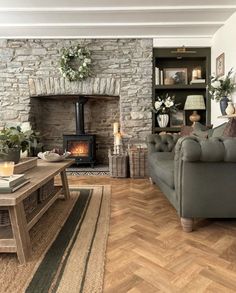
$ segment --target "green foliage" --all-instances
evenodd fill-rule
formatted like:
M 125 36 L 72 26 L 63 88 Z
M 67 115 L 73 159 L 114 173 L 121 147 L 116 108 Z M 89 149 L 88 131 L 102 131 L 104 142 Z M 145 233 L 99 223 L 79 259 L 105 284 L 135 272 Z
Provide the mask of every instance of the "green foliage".
M 86 48 L 82 48 L 78 46 L 75 47 L 65 48 L 62 51 L 62 55 L 60 61 L 60 68 L 59 68 L 63 76 L 64 77 L 68 79 L 70 81 L 83 80 L 90 76 L 91 72 L 91 62 L 90 51 Z M 76 67 L 78 67 L 76 69 L 72 68 L 73 61 L 75 62 L 73 63 L 78 63 Z
M 24 132 L 22 131 L 20 126 L 15 127 L 5 128 L 0 131 L 0 154 L 7 154 L 9 149 L 16 148 L 22 150 L 23 152 L 29 148 L 30 144 L 37 140 L 39 133 L 36 133 L 32 130 L 28 130 Z
M 218 102 L 224 97 L 230 97 L 230 96 L 235 89 L 236 84 L 235 83 L 232 79 L 233 72 L 233 68 L 231 68 L 231 69 L 225 77 L 218 77 L 212 76 L 211 79 L 211 84 L 209 87 L 209 92 L 211 96 L 212 99 L 217 101 Z

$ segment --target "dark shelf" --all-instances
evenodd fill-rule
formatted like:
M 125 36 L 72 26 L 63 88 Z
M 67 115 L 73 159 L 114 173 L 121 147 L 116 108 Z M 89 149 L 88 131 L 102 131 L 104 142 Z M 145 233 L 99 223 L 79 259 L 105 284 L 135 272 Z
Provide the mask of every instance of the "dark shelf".
M 159 127 L 155 127 L 154 130 L 155 132 L 159 132 L 163 131 L 168 132 L 179 132 L 181 129 L 181 127 L 167 127 L 163 128 Z
M 192 52 L 177 53 L 177 48 L 153 48 L 153 73 L 152 96 L 152 103 L 154 104 L 158 97 L 162 98 L 168 95 L 175 98 L 175 103 L 179 105 L 177 109 L 183 110 L 187 97 L 193 95 L 202 95 L 204 98 L 206 109 L 201 111 L 201 124 L 210 125 L 211 103 L 207 88 L 210 82 L 209 77 L 211 74 L 211 47 L 192 48 L 185 48 L 188 49 Z M 167 132 L 179 132 L 181 128 L 179 127 L 172 127 L 160 128 L 157 121 L 157 115 L 153 113 L 152 116 L 152 132 L 156 133 L 164 131 Z M 164 82 L 168 83 L 170 79 L 170 83 L 175 82 L 175 80 L 172 75 L 168 74 L 167 69 L 175 69 L 176 73 L 180 69 L 185 69 L 182 78 L 182 84 L 164 84 Z M 205 83 L 189 84 L 193 77 L 193 70 L 200 67 L 201 73 L 199 78 L 205 79 Z M 184 123 L 189 123 L 189 116 L 191 115 L 191 111 L 185 111 L 184 119 Z M 159 77 L 159 81 L 163 85 L 155 85 L 156 77 Z M 170 122 L 168 126 L 172 125 L 170 116 Z
M 201 89 L 206 90 L 206 84 L 196 84 L 192 85 L 188 84 L 189 85 L 157 85 L 156 84 L 155 89 L 161 90 L 161 89 L 165 90 L 170 89 L 175 89 L 173 90 L 182 89 L 180 90 L 185 89 L 187 90 L 192 89 Z

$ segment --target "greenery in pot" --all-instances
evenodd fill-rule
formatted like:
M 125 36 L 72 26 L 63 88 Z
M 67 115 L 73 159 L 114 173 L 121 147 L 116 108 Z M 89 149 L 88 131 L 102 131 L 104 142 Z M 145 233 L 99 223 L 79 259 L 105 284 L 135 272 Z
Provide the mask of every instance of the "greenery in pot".
M 23 132 L 21 128 L 22 127 L 18 126 L 16 127 L 10 127 L 8 128 L 6 127 L 1 130 L 0 131 L 0 158 L 4 158 L 5 159 L 7 155 L 8 154 L 12 151 L 18 152 L 22 151 L 23 152 L 29 149 L 31 143 L 33 143 L 36 139 L 37 141 L 38 134 L 33 131 L 34 130 L 29 129 Z
M 235 89 L 236 85 L 234 81 L 233 80 L 233 68 L 231 68 L 229 72 L 228 72 L 226 76 L 219 77 L 213 76 L 211 76 L 211 83 L 209 87 L 209 92 L 211 96 L 211 98 L 217 102 L 218 102 L 224 97 L 225 97 L 229 98 Z

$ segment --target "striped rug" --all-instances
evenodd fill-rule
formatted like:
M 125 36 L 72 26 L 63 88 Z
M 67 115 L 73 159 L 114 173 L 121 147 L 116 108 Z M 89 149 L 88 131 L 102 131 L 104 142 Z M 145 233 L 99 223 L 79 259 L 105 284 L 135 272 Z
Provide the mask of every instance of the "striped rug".
M 7 289 L 13 287 L 16 292 L 39 293 L 53 292 L 68 293 L 78 292 L 89 293 L 102 292 L 105 255 L 107 238 L 109 229 L 110 205 L 110 186 L 83 187 L 79 188 L 75 187 L 70 188 L 72 197 L 74 201 L 73 205 L 65 222 L 61 224 L 61 229 L 52 241 L 50 246 L 46 252 L 35 263 L 33 256 L 34 267 L 31 262 L 22 267 L 17 263 L 19 270 L 23 269 L 21 274 L 15 277 L 27 278 L 23 287 L 16 285 L 12 287 L 11 283 Z M 27 269 L 28 274 L 26 274 L 25 269 L 28 265 L 32 269 Z M 54 218 L 57 219 L 57 214 L 54 214 Z M 0 265 L 0 270 L 5 268 Z M 7 290 L 4 292 L 12 292 Z

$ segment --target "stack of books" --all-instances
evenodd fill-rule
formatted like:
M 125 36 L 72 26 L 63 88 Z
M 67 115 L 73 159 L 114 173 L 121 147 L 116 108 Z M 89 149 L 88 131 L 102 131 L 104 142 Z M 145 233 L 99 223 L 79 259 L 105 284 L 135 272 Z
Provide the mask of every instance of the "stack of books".
M 14 174 L 14 175 L 7 177 L 0 177 L 0 193 L 11 193 L 17 190 L 26 184 L 30 182 L 28 178 L 27 180 L 25 177 L 25 174 Z
M 199 84 L 204 83 L 207 81 L 204 79 L 197 79 L 193 80 L 189 83 L 192 84 Z

